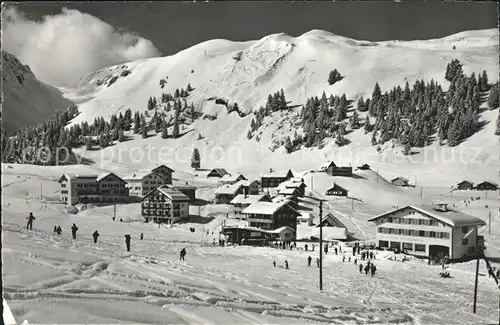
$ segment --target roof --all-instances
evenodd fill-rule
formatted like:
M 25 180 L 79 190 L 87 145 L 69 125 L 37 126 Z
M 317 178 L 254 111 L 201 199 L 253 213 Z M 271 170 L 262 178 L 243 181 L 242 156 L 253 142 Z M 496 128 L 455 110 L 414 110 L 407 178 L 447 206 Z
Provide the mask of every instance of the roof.
M 323 227 L 322 230 L 322 236 L 323 240 L 346 240 L 347 238 L 347 232 L 346 228 L 338 227 Z M 319 237 L 320 233 L 320 229 L 318 228 L 312 228 L 310 235 L 310 237 L 320 238 Z
M 416 206 L 408 205 L 397 209 L 394 209 L 388 212 L 381 214 L 369 219 L 368 221 L 374 221 L 382 217 L 387 216 L 391 214 L 408 208 L 413 209 L 429 217 L 433 218 L 442 222 L 452 227 L 467 226 L 482 226 L 487 225 L 482 219 L 450 209 L 449 208 L 447 212 L 435 210 L 432 205 L 420 205 Z
M 152 171 L 156 171 L 155 170 L 160 168 L 163 167 L 167 168 L 169 171 L 174 172 L 174 170 L 167 166 L 162 164 L 163 165 L 156 166 L 156 167 L 152 169 Z
M 272 230 L 267 230 L 264 232 L 269 233 L 278 234 L 286 230 L 290 230 L 294 232 L 296 231 L 292 228 L 287 226 L 285 226 Z
M 397 180 L 403 180 L 405 182 L 409 182 L 409 179 L 402 177 L 397 177 L 391 180 L 391 182 L 393 182 Z
M 158 173 L 152 171 L 144 170 L 140 170 L 136 172 L 125 177 L 123 178 L 126 180 L 141 180 L 145 177 L 151 174 L 156 174 L 154 175 L 158 176 L 162 178 L 166 178 L 164 176 Z
M 258 214 L 271 215 L 275 213 L 277 211 L 284 206 L 288 204 L 288 201 L 284 201 L 280 202 L 257 202 L 252 204 L 248 207 L 242 211 L 242 213 L 247 214 Z
M 112 175 L 119 179 L 121 181 L 125 183 L 127 182 L 120 177 L 113 173 L 102 173 L 98 175 L 97 179 L 98 183 L 100 181 L 106 177 L 110 175 Z
M 231 185 L 227 184 L 229 185 L 224 185 L 220 187 L 217 188 L 214 193 L 217 194 L 236 194 L 236 192 L 240 189 L 242 185 L 239 185 L 235 184 Z
M 212 174 L 210 173 L 214 172 L 220 175 L 221 177 L 227 174 L 229 174 L 225 169 L 221 168 L 215 168 L 211 170 L 208 174 Z
M 348 190 L 341 186 L 335 183 L 334 184 L 331 188 L 327 189 L 327 191 L 338 189 L 348 191 Z
M 232 185 L 239 186 L 243 186 L 248 187 L 253 183 L 257 181 L 253 180 L 255 181 L 245 180 L 241 180 L 237 182 Z
M 296 188 L 286 188 L 284 189 L 280 189 L 278 192 L 279 195 L 292 195 L 299 190 Z
M 197 189 L 197 187 L 195 186 L 190 185 L 186 184 L 176 184 L 172 186 L 176 187 L 174 188 L 183 189 Z
M 483 181 L 479 183 L 475 186 L 481 185 L 479 184 L 487 183 L 495 186 L 498 187 L 498 184 L 495 183 L 490 181 Z
M 331 227 L 346 228 L 346 226 L 337 218 L 330 213 L 328 213 L 323 217 L 322 222 L 326 221 Z M 326 226 L 328 227 L 323 226 L 323 229 L 328 228 L 330 227 Z M 320 226 L 320 223 L 319 223 L 315 226 L 318 227 Z
M 79 174 L 69 173 L 65 173 L 59 178 L 58 182 L 61 182 L 62 178 L 64 177 L 68 179 L 69 181 L 77 179 L 84 179 L 82 178 L 89 179 L 97 179 L 98 177 L 98 175 L 92 174 Z
M 296 188 L 307 187 L 304 183 L 300 181 L 298 182 L 291 179 L 290 179 L 279 184 L 278 187 L 279 189 L 292 188 Z
M 175 188 L 171 186 L 165 185 L 163 185 L 150 191 L 141 199 L 143 200 L 149 196 L 156 191 L 168 197 L 173 201 L 190 201 L 190 198 Z
M 299 219 L 303 220 L 306 219 L 308 220 L 315 217 L 310 213 L 308 212 L 300 212 L 300 215 L 296 218 Z
M 242 174 L 239 173 L 234 175 L 226 174 L 221 178 L 222 183 L 223 182 L 237 182 L 238 180 L 238 178 L 243 177 L 243 180 L 247 180 L 246 179 Z
M 231 204 L 252 204 L 258 202 L 264 198 L 267 196 L 265 194 L 253 195 L 248 195 L 245 197 L 246 196 L 242 194 L 238 194 L 230 203 Z
M 271 174 L 265 174 L 260 177 L 262 178 L 287 178 L 289 173 L 293 176 L 290 177 L 294 177 L 293 174 L 290 169 L 286 171 L 275 172 L 269 173 Z
M 460 182 L 457 184 L 467 183 L 474 184 L 474 182 L 468 180 L 464 180 Z
M 323 171 L 327 169 L 331 166 L 336 167 L 335 163 L 333 161 L 329 161 L 324 163 L 323 163 L 320 168 L 320 169 L 318 170 Z

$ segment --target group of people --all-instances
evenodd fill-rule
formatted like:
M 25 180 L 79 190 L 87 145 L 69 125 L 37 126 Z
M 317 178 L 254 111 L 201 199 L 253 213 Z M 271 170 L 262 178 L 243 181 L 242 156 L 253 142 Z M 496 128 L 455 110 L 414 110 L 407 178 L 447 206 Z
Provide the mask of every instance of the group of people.
M 76 239 L 76 233 L 78 230 L 78 228 L 74 222 L 71 228 L 72 235 L 73 239 Z M 54 226 L 53 232 L 57 234 L 57 235 L 61 235 L 62 233 L 62 229 L 59 225 L 55 225 L 57 226 Z
M 285 260 L 285 268 L 288 269 L 289 269 L 289 264 L 287 260 Z M 276 268 L 276 262 L 274 259 L 273 264 L 274 268 Z

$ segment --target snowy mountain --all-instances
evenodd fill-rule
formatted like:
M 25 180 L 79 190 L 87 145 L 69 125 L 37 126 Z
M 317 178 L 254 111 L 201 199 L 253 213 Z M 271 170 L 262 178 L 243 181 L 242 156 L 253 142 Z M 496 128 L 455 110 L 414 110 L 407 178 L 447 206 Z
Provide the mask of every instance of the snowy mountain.
M 411 86 L 417 79 L 429 82 L 432 78 L 445 89 L 450 83 L 444 79 L 447 64 L 456 57 L 462 63 L 464 73 L 487 71 L 490 84 L 498 81 L 498 32 L 494 30 L 467 31 L 436 40 L 371 42 L 354 40 L 315 29 L 296 38 L 283 34 L 270 35 L 256 41 L 236 42 L 225 40 L 211 40 L 194 46 L 172 56 L 134 61 L 100 70 L 82 78 L 77 88 L 64 90 L 66 96 L 78 103 L 80 113 L 72 122 L 92 121 L 102 115 L 107 121 L 112 114 L 124 113 L 129 108 L 133 111 L 146 112 L 149 97 L 155 97 L 159 104 L 156 110 L 163 111 L 166 105 L 161 102 L 162 93 L 173 94 L 176 89 L 186 88 L 189 83 L 194 90 L 190 92 L 187 101 L 194 104 L 196 110 L 215 119 L 198 119 L 181 131 L 184 135 L 177 139 L 162 139 L 158 136 L 120 143 L 106 149 L 111 159 L 120 159 L 119 165 L 134 165 L 132 160 L 123 155 L 118 158 L 118 152 L 136 147 L 144 149 L 153 148 L 150 161 L 140 163 L 149 166 L 162 161 L 190 173 L 189 162 L 193 147 L 203 147 L 202 159 L 206 168 L 219 166 L 257 176 L 261 171 L 290 167 L 299 170 L 317 169 L 325 160 L 332 159 L 341 164 L 353 166 L 367 162 L 391 177 L 404 175 L 413 179 L 418 175 L 422 184 L 439 182 L 449 184 L 466 177 L 481 179 L 496 178 L 500 151 L 494 131 L 494 122 L 498 115 L 496 111 L 486 111 L 479 116 L 484 128 L 455 148 L 441 147 L 434 143 L 420 150 L 420 154 L 403 157 L 401 148 L 388 142 L 379 149 L 370 143 L 370 137 L 361 130 L 355 130 L 346 136 L 352 143 L 339 149 L 331 139 L 323 148 L 306 148 L 287 155 L 280 143 L 284 136 L 299 132 L 298 115 L 307 98 L 324 93 L 341 96 L 344 92 L 348 99 L 355 102 L 361 96 L 370 96 L 377 81 L 383 92 L 397 85 L 403 87 L 407 80 Z M 252 139 L 246 139 L 253 115 L 245 115 L 265 105 L 268 95 L 280 90 L 284 90 L 290 111 L 273 113 Z M 216 104 L 215 98 L 222 98 L 230 104 L 237 103 L 243 114 L 229 113 L 224 105 Z M 335 68 L 345 77 L 333 85 L 328 85 L 328 75 Z M 103 151 L 94 151 L 84 153 L 96 162 L 103 160 Z M 174 151 L 175 155 L 159 153 L 158 149 L 166 146 Z M 485 168 L 477 169 L 472 161 L 479 161 Z M 453 157 L 445 161 L 442 157 Z
M 7 133 L 11 133 L 21 126 L 32 125 L 44 121 L 56 110 L 64 110 L 73 103 L 71 101 L 63 97 L 61 92 L 55 88 L 39 81 L 27 65 L 23 65 L 15 56 L 9 53 L 2 51 L 2 103 L 3 109 L 2 126 Z

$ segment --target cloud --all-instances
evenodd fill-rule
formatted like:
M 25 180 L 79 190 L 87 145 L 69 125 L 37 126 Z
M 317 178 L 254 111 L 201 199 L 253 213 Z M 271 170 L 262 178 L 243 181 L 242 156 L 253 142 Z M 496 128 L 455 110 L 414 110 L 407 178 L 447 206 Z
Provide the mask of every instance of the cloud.
M 50 16 L 44 16 L 41 21 L 31 21 L 27 17 L 13 6 L 4 11 L 3 16 L 2 33 L 3 49 L 17 57 L 24 64 L 28 65 L 39 80 L 51 85 L 69 87 L 76 85 L 80 78 L 95 70 L 108 66 L 138 59 L 160 56 L 161 54 L 151 41 L 130 33 L 123 33 L 118 31 L 111 25 L 93 16 L 79 11 L 63 8 L 61 13 Z

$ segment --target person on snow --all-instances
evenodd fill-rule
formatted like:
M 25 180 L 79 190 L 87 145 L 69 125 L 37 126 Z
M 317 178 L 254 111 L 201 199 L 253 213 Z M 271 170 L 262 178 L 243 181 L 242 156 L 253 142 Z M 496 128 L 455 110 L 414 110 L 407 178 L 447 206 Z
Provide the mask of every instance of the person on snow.
M 123 237 L 125 237 L 126 248 L 129 253 L 130 251 L 131 236 L 128 234 L 127 234 Z
M 339 252 L 342 253 L 342 248 L 343 247 L 339 246 Z
M 289 265 L 287 260 L 285 260 L 285 268 L 288 269 L 289 269 Z
M 186 251 L 184 247 L 180 252 L 180 260 L 185 261 Z
M 362 275 L 363 271 L 363 265 L 361 262 L 359 265 L 359 271 Z
M 72 235 L 73 239 L 76 239 L 76 233 L 78 229 L 78 228 L 75 223 L 74 223 L 72 227 L 71 226 Z
M 345 256 L 343 256 L 342 262 L 345 262 Z
M 306 243 L 305 245 L 304 248 L 305 246 L 305 251 L 308 251 L 308 246 Z
M 308 259 L 308 267 L 310 267 L 311 266 L 312 258 L 309 254 L 307 261 Z
M 274 260 L 273 263 L 274 268 L 276 268 L 276 262 Z
M 32 212 L 31 211 L 29 215 L 26 219 L 28 220 L 27 225 L 27 230 L 32 230 L 33 222 L 36 218 L 34 217 Z
M 356 246 L 354 246 L 353 249 L 353 256 L 357 255 L 356 254 Z
M 361 252 L 361 249 L 359 245 L 359 243 L 357 248 L 358 256 Z
M 338 255 L 338 249 L 336 246 L 334 249 L 335 253 L 335 255 Z
M 370 252 L 370 259 L 374 259 L 374 253 L 372 252 Z
M 316 245 L 312 244 L 312 251 L 314 251 L 315 246 Z
M 354 259 L 354 263 L 356 266 L 357 263 L 357 259 Z
M 141 240 L 143 240 L 144 236 L 143 232 L 142 234 L 141 232 L 140 239 Z
M 365 254 L 364 250 L 361 254 L 361 260 L 364 260 L 365 258 Z
M 497 279 L 500 279 L 500 269 L 497 269 L 496 274 Z
M 54 228 L 53 232 L 56 233 L 57 231 L 57 226 L 54 226 Z
M 320 259 L 318 258 L 316 259 L 317 265 L 318 269 L 320 266 Z
M 351 257 L 349 255 L 348 262 L 352 261 L 351 260 Z
M 372 263 L 371 264 L 371 268 L 370 266 L 371 272 L 371 273 L 372 278 L 375 274 L 376 270 L 376 266 Z
M 57 226 L 56 233 L 59 235 L 61 235 L 62 232 L 62 228 L 59 226 Z
M 325 255 L 327 255 L 328 251 L 328 245 L 325 245 L 324 250 Z
M 365 275 L 367 275 L 370 269 L 370 265 L 368 264 L 367 264 L 364 269 L 365 273 Z
M 99 234 L 97 230 L 93 233 L 93 235 L 94 243 L 97 243 L 97 240 L 100 235 Z

